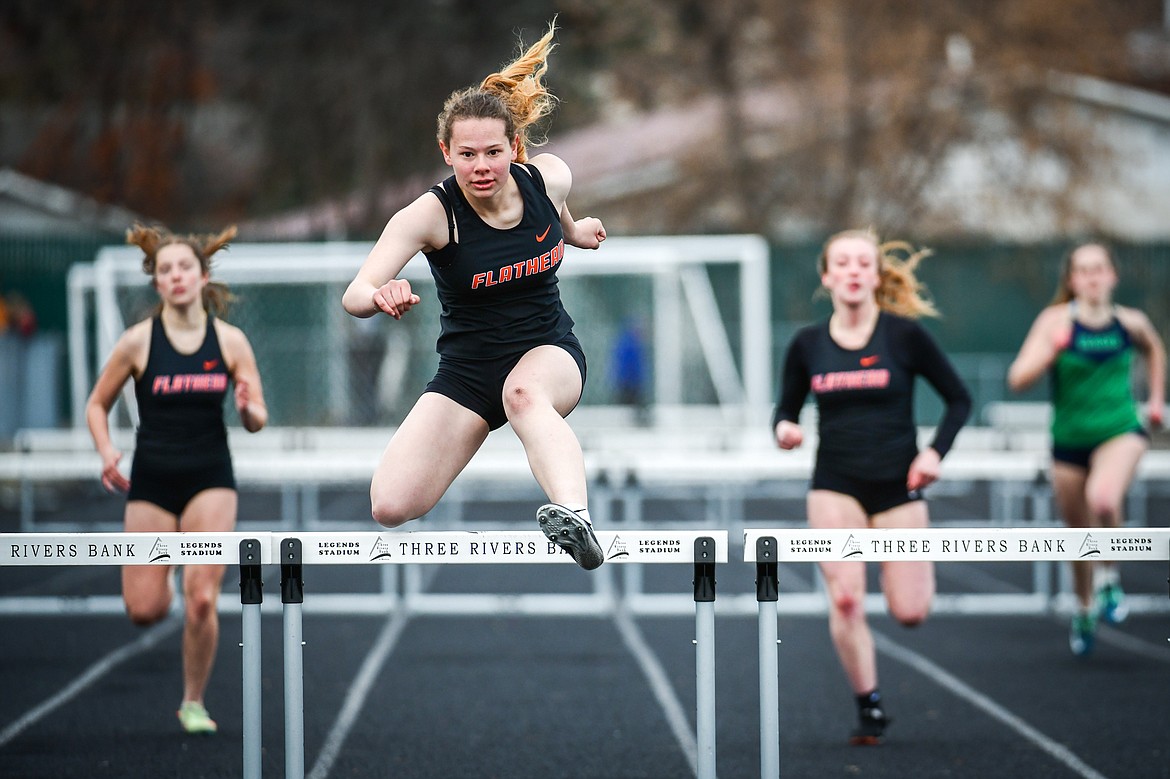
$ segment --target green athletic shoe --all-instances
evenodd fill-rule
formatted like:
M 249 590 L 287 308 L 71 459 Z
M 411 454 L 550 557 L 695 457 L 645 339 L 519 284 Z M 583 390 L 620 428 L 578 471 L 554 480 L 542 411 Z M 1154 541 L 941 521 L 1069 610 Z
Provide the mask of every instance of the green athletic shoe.
M 1073 617 L 1070 627 L 1069 640 L 1070 648 L 1074 655 L 1081 657 L 1089 655 L 1094 647 L 1097 624 L 1096 615 L 1091 614 L 1078 614 Z
M 1124 621 L 1128 614 L 1128 607 L 1124 599 L 1124 593 L 1120 585 L 1116 583 L 1103 585 L 1096 593 L 1099 617 L 1108 624 L 1118 624 Z
M 180 722 L 185 732 L 193 734 L 208 734 L 217 732 L 217 724 L 210 717 L 206 709 L 201 703 L 193 701 L 184 701 L 177 713 Z

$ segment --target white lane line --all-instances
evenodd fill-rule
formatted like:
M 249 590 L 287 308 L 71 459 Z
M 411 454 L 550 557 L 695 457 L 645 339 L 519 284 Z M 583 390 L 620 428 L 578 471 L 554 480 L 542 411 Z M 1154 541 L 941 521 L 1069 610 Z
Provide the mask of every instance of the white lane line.
M 339 713 L 309 774 L 307 779 L 326 779 L 365 702 L 377 676 L 401 635 L 410 618 L 404 612 L 399 612 L 390 618 L 367 655 L 347 694 Z
M 697 777 L 698 749 L 696 737 L 689 719 L 671 685 L 661 664 L 644 639 L 640 631 L 625 609 L 619 609 L 613 617 L 626 646 L 639 663 L 659 704 L 663 710 L 669 725 L 691 768 L 692 774 Z
M 1098 622 L 1097 638 L 1099 642 L 1110 644 L 1125 651 L 1150 659 L 1163 662 L 1170 662 L 1170 647 L 1164 645 L 1160 646 L 1128 634 L 1119 629 Z M 1067 620 L 1060 623 L 1067 628 Z
M 1072 751 L 1039 731 L 985 695 L 977 691 L 925 657 L 897 643 L 883 634 L 873 630 L 874 641 L 878 651 L 918 671 L 955 695 L 965 700 L 1012 729 L 1085 779 L 1106 779 L 1106 777 L 1085 763 Z
M 0 732 L 0 747 L 4 746 L 25 730 L 84 691 L 103 676 L 125 661 L 153 647 L 179 629 L 183 623 L 183 619 L 175 614 L 147 631 L 132 643 L 126 644 L 111 652 L 92 665 L 83 673 L 59 692 L 35 707 Z

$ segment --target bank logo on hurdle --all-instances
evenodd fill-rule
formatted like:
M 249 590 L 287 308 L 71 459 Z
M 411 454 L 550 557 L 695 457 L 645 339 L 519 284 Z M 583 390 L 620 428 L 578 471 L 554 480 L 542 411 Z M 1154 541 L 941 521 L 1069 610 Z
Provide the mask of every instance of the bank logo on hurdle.
M 1099 543 L 1093 538 L 1092 534 L 1087 533 L 1084 540 L 1081 545 L 1079 550 L 1081 558 L 1094 557 L 1101 555 Z
M 624 557 L 629 558 L 629 550 L 625 541 L 619 536 L 615 536 L 606 554 L 606 559 L 611 560 Z
M 846 559 L 851 557 L 863 555 L 863 551 L 860 543 L 851 533 L 844 543 L 842 553 L 842 559 Z
M 170 560 L 170 556 L 168 548 L 161 537 L 157 537 L 149 553 L 149 562 L 152 563 L 162 560 Z
M 384 559 L 388 559 L 392 557 L 389 541 L 384 537 L 379 537 L 375 542 L 371 550 L 369 561 L 374 561 Z

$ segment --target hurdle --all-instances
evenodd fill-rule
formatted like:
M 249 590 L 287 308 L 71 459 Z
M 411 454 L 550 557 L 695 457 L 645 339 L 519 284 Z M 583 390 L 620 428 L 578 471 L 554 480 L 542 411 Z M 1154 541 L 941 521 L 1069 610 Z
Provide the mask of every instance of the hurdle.
M 113 533 L 0 533 L 0 566 L 91 566 L 223 564 L 239 566 L 242 619 L 242 677 L 243 699 L 242 726 L 242 776 L 246 779 L 260 779 L 262 767 L 261 720 L 261 642 L 262 565 L 272 562 L 272 543 L 267 533 L 159 533 L 117 532 Z
M 302 607 L 304 600 L 303 566 L 317 564 L 575 564 L 569 555 L 538 531 L 423 531 L 419 532 L 193 533 L 0 533 L 0 566 L 91 566 L 224 564 L 239 566 L 242 615 L 243 779 L 260 779 L 262 774 L 261 725 L 261 607 L 263 600 L 262 565 L 280 564 L 283 623 L 285 731 L 285 766 L 288 779 L 304 778 L 304 728 Z M 715 779 L 715 626 L 716 564 L 728 562 L 728 531 L 600 531 L 596 534 L 605 552 L 606 564 L 692 563 L 696 624 L 696 778 Z M 404 598 L 394 605 L 409 614 L 412 600 Z M 611 610 L 620 608 L 617 595 L 609 592 Z M 435 613 L 424 605 L 418 613 Z
M 304 717 L 301 612 L 304 600 L 302 573 L 304 566 L 323 564 L 423 565 L 446 564 L 575 564 L 569 555 L 537 531 L 418 531 L 410 532 L 333 532 L 271 533 L 269 537 L 276 545 L 270 556 L 280 565 L 285 619 L 285 753 L 286 779 L 304 779 L 303 735 Z M 715 779 L 715 682 L 714 627 L 716 583 L 715 565 L 728 562 L 728 531 L 597 531 L 598 540 L 605 553 L 605 565 L 647 563 L 692 563 L 696 622 L 696 740 L 698 748 L 696 770 L 697 779 Z M 399 607 L 410 614 L 412 601 L 403 599 Z M 616 598 L 611 594 L 610 609 L 619 608 Z M 434 613 L 425 607 L 419 613 Z
M 1135 528 L 1006 528 L 832 529 L 749 529 L 744 532 L 744 562 L 755 563 L 759 617 L 760 699 L 760 762 L 762 779 L 775 779 L 780 776 L 779 726 L 779 666 L 777 632 L 778 565 L 787 562 L 981 561 L 1067 561 L 1090 560 L 1127 561 L 1143 560 L 1170 561 L 1170 528 L 1133 527 Z

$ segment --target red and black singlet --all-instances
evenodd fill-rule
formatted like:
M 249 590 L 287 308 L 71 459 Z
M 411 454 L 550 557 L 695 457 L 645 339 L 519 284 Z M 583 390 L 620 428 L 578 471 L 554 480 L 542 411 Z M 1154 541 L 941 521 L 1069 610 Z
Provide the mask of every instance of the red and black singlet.
M 156 316 L 153 320 L 148 360 L 142 375 L 134 383 L 140 421 L 137 433 L 136 456 L 163 457 L 193 463 L 202 463 L 228 455 L 227 435 L 224 420 L 224 399 L 229 389 L 230 379 L 215 329 L 213 317 L 208 316 L 205 337 L 199 349 L 191 355 L 180 354 L 170 343 L 160 318 Z
M 480 358 L 525 351 L 542 344 L 555 343 L 571 331 L 573 323 L 560 301 L 557 273 L 565 248 L 559 213 L 549 199 L 539 170 L 533 165 L 511 165 L 511 173 L 523 199 L 523 215 L 518 225 L 504 230 L 487 225 L 474 211 L 452 176 L 431 189 L 447 209 L 451 243 L 427 255 L 442 307 L 438 353 L 463 358 Z

